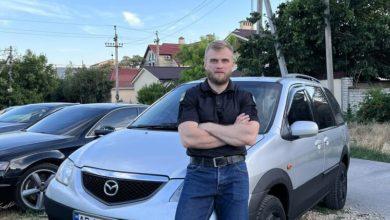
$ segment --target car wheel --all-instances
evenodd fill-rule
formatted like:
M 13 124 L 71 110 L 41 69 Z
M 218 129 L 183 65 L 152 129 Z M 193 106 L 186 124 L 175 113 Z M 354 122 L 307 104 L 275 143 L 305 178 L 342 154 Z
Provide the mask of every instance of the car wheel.
M 15 200 L 17 205 L 20 209 L 25 210 L 30 209 L 36 211 L 40 211 L 44 209 L 44 205 L 43 201 L 44 197 L 44 193 L 47 187 L 50 182 L 55 176 L 56 171 L 58 170 L 58 166 L 53 164 L 48 163 L 44 163 L 33 167 L 29 169 L 20 177 L 16 187 L 16 191 Z
M 274 196 L 270 195 L 266 195 L 264 199 L 261 201 L 257 214 L 256 219 L 259 220 L 285 220 L 286 218 L 285 212 L 282 204 L 278 198 Z
M 332 185 L 328 195 L 324 198 L 323 203 L 326 207 L 331 209 L 338 210 L 343 208 L 345 204 L 347 193 L 347 171 L 346 166 L 342 163 L 340 163 L 340 165 L 338 173 L 334 183 Z

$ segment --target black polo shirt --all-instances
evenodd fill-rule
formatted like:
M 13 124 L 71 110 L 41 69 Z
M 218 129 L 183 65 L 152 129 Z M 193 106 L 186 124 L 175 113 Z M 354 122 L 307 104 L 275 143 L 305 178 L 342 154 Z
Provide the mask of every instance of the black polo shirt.
M 223 125 L 229 125 L 234 124 L 236 118 L 239 114 L 244 113 L 250 116 L 250 120 L 259 121 L 257 114 L 256 106 L 251 93 L 240 89 L 230 80 L 227 89 L 218 95 L 209 85 L 207 79 L 204 82 L 189 89 L 186 92 L 180 103 L 178 118 L 178 124 L 187 121 L 193 121 L 199 123 L 203 123 L 210 122 Z M 229 145 L 225 145 L 220 147 L 211 149 L 204 149 L 188 148 L 186 153 L 190 156 L 215 157 L 237 155 L 246 155 L 246 150 L 245 146 L 238 147 Z

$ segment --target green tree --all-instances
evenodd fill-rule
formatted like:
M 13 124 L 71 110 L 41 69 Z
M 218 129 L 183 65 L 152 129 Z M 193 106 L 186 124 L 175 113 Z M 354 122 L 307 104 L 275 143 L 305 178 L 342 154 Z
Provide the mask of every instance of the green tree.
M 66 74 L 65 78 L 61 87 L 65 100 L 72 102 L 86 103 L 90 103 L 109 102 L 111 98 L 111 90 L 113 87 L 113 83 L 109 79 L 109 73 L 108 69 L 90 68 L 82 67 L 75 70 Z
M 122 60 L 119 62 L 119 66 L 122 67 L 127 67 L 136 68 L 140 66 L 142 62 L 143 59 L 144 58 L 138 55 L 134 55 L 130 58 L 129 56 L 123 56 Z
M 380 122 L 390 122 L 390 93 L 385 93 L 379 88 L 373 88 L 368 91 L 363 101 L 360 105 L 358 110 L 356 113 L 356 118 L 361 122 L 369 122 L 373 121 Z
M 158 99 L 171 90 L 176 86 L 174 84 L 170 84 L 167 86 L 164 85 L 160 83 L 152 83 L 154 84 L 147 85 L 142 88 L 138 91 L 138 102 L 149 105 L 153 103 Z
M 205 37 L 201 37 L 200 41 L 192 44 L 181 45 L 180 50 L 176 55 L 176 58 L 184 65 L 190 67 L 183 71 L 179 80 L 180 84 L 186 82 L 199 79 L 205 77 L 206 75 L 204 68 L 204 56 L 205 50 L 208 44 L 216 39 L 214 35 L 210 35 Z
M 353 76 L 356 82 L 360 79 L 369 80 L 378 77 L 390 78 L 390 32 L 389 28 L 390 18 L 387 0 L 331 0 L 330 2 L 332 37 L 334 72 L 341 71 Z M 314 76 L 326 75 L 325 43 L 324 34 L 324 12 L 325 6 L 322 1 L 312 0 L 293 0 L 282 4 L 277 8 L 277 16 L 273 18 L 277 28 L 278 40 L 281 44 L 281 48 L 284 54 L 289 72 L 299 72 Z M 277 63 L 274 44 L 257 36 L 244 43 L 238 50 L 241 55 L 238 61 L 239 70 L 251 70 L 251 74 L 262 75 L 270 75 L 266 68 L 258 68 L 267 64 L 272 71 L 279 73 L 279 69 L 274 69 L 273 65 Z M 268 25 L 262 35 L 272 41 Z M 258 73 L 253 73 L 254 69 L 259 69 Z
M 51 101 L 53 93 L 55 92 L 59 84 L 59 80 L 55 70 L 52 65 L 47 63 L 47 58 L 43 55 L 36 55 L 29 50 L 27 50 L 24 56 L 16 55 L 12 65 L 12 81 L 10 81 L 8 74 L 9 66 L 5 66 L 0 74 L 0 105 L 4 106 L 13 105 L 19 105 L 38 102 Z M 10 85 L 13 91 L 8 91 Z

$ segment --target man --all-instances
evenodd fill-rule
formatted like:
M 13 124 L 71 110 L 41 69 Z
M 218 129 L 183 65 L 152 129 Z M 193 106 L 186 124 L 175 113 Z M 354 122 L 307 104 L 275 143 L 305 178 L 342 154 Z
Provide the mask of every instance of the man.
M 249 185 L 247 169 L 245 162 L 246 149 L 244 145 L 251 145 L 255 144 L 259 129 L 259 125 L 256 106 L 250 93 L 237 88 L 230 79 L 234 65 L 232 47 L 224 41 L 215 41 L 209 44 L 205 52 L 204 66 L 207 73 L 207 79 L 202 83 L 188 90 L 185 94 L 180 103 L 178 119 L 179 126 L 178 128 L 181 140 L 191 160 L 187 168 L 187 172 L 177 209 L 175 218 L 179 220 L 200 219 L 208 219 L 215 208 L 218 220 L 231 219 L 248 219 L 248 207 Z

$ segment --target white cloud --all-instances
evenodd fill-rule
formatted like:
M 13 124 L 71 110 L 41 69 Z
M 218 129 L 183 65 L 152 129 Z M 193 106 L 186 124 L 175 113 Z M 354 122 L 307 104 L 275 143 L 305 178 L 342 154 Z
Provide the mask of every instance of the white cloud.
M 142 26 L 143 24 L 143 23 L 139 17 L 135 14 L 127 11 L 125 11 L 124 10 L 123 15 L 125 19 L 129 24 L 131 26 Z
M 51 3 L 46 3 L 40 2 L 36 0 L 3 0 L 1 1 L 0 2 L 0 6 L 1 10 L 9 12 L 9 11 L 25 13 L 35 15 L 47 17 L 66 18 L 71 18 L 73 13 L 72 14 L 72 10 L 64 5 L 59 4 L 50 2 Z

